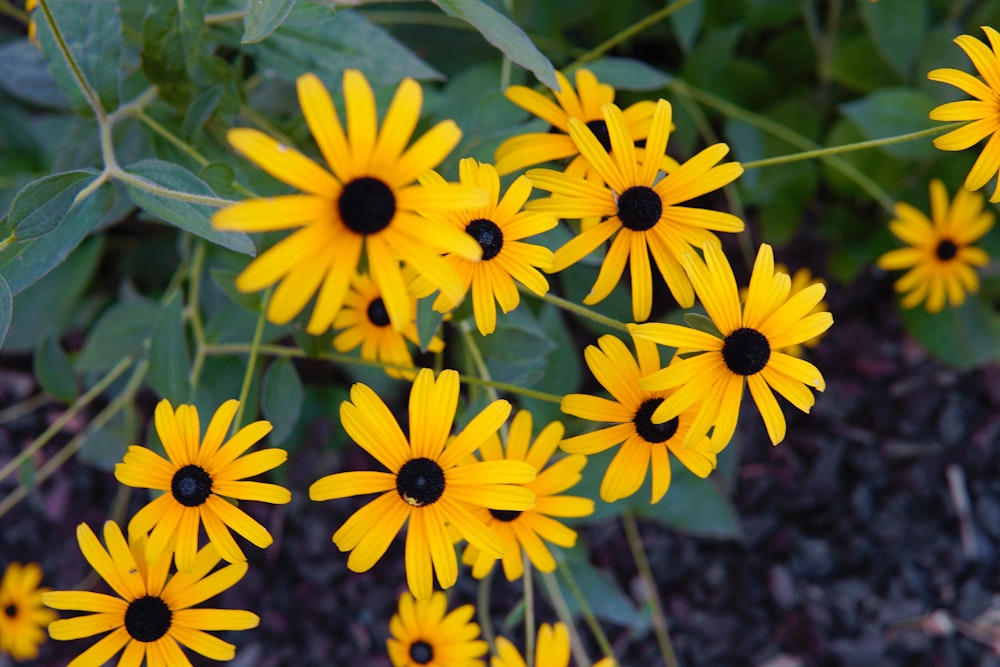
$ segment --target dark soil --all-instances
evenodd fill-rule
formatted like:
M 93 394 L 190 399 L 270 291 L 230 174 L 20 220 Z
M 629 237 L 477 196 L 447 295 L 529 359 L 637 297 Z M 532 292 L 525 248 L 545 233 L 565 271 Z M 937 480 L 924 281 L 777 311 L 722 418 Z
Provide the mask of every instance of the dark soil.
M 1000 631 L 992 605 L 1000 584 L 997 562 L 1000 537 L 1000 368 L 958 372 L 934 361 L 901 331 L 888 276 L 866 275 L 848 291 L 834 288 L 827 297 L 837 323 L 812 355 L 829 384 L 810 416 L 788 410 L 788 437 L 779 447 L 770 446 L 758 417 L 748 408 L 741 425 L 743 450 L 731 491 L 746 534 L 742 542 L 695 538 L 647 522 L 641 526 L 682 666 L 999 666 Z M 288 464 L 293 503 L 277 508 L 249 503 L 249 510 L 269 527 L 277 542 L 264 552 L 250 548 L 250 574 L 212 605 L 255 610 L 262 618 L 258 630 L 223 635 L 238 645 L 237 666 L 388 666 L 384 650 L 388 623 L 404 583 L 401 539 L 371 573 L 352 574 L 330 540 L 331 534 L 363 500 L 310 503 L 304 491 L 320 473 L 369 465 L 359 448 L 319 454 L 337 423 L 332 419 L 316 424 L 308 441 Z M 129 515 L 143 504 L 142 492 L 124 499 L 111 473 L 72 462 L 0 520 L 0 568 L 12 560 L 42 562 L 47 585 L 61 589 L 98 586 L 75 543 L 75 526 L 82 520 L 97 528 L 119 501 Z M 583 533 L 594 563 L 612 573 L 627 591 L 641 591 L 621 527 L 614 523 L 588 527 Z M 0 427 L 0 466 L 60 415 L 61 407 L 52 404 Z M 653 635 L 631 636 L 626 628 L 606 626 L 624 666 L 662 664 Z M 1 358 L 0 409 L 37 392 L 23 359 Z M 46 642 L 38 665 L 64 665 L 94 641 Z M 515 604 L 520 589 L 494 581 L 496 626 Z M 464 574 L 453 594 L 453 601 L 474 601 L 475 584 Z M 39 465 L 85 423 L 81 418 L 37 457 Z M 0 484 L 0 496 L 14 488 L 9 480 Z M 540 602 L 542 620 L 550 611 Z

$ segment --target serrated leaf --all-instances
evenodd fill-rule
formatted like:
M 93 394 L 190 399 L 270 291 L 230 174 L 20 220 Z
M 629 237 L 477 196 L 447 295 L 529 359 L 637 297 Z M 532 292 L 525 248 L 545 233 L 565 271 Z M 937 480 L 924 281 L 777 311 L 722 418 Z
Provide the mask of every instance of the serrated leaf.
M 7 333 L 10 326 L 13 314 L 13 295 L 5 279 L 0 274 L 0 350 L 6 338 Z
M 925 94 L 912 88 L 898 87 L 876 91 L 859 100 L 841 105 L 841 112 L 857 125 L 867 139 L 878 139 L 926 129 L 932 125 L 927 115 L 936 104 Z M 929 139 L 925 139 L 882 146 L 881 150 L 895 157 L 912 160 L 934 157 L 938 152 Z
M 183 319 L 183 302 L 180 290 L 175 290 L 168 300 L 163 305 L 154 329 L 150 348 L 149 365 L 147 380 L 149 384 L 158 395 L 169 400 L 175 405 L 188 401 L 190 392 L 189 374 L 190 370 L 190 360 Z
M 540 82 L 554 90 L 559 88 L 553 65 L 535 46 L 521 28 L 505 16 L 479 0 L 432 0 L 442 11 L 450 16 L 464 20 L 470 24 L 490 43 L 500 50 L 512 61 L 532 72 Z
M 43 236 L 16 242 L 0 251 L 0 269 L 14 294 L 20 293 L 58 266 L 105 217 L 112 209 L 115 199 L 114 186 L 106 184 L 74 207 L 65 215 L 56 229 Z
M 291 433 L 300 415 L 304 393 L 302 383 L 292 362 L 287 359 L 278 359 L 271 364 L 264 376 L 262 384 L 261 409 L 264 417 L 271 421 L 273 428 L 270 435 L 273 444 L 281 444 Z
M 861 15 L 871 41 L 882 56 L 882 59 L 890 65 L 907 81 L 912 79 L 914 61 L 919 50 L 923 45 L 930 19 L 926 0 L 882 0 L 876 3 L 870 2 L 860 3 Z
M 63 220 L 73 205 L 76 195 L 84 189 L 98 175 L 92 170 L 79 170 L 44 176 L 21 189 L 15 197 L 6 218 L 0 223 L 0 240 L 7 239 L 12 233 L 15 239 L 23 241 L 41 236 L 54 230 Z
M 722 337 L 722 335 L 711 318 L 697 313 L 684 313 L 683 318 L 686 324 L 690 327 L 699 331 L 718 337 Z
M 49 0 L 47 4 L 69 51 L 85 80 L 97 95 L 104 111 L 113 111 L 119 104 L 122 43 L 122 24 L 117 0 Z M 44 12 L 38 10 L 34 15 L 39 40 L 53 76 L 77 112 L 92 114 L 88 101 L 80 89 L 72 70 L 65 60 Z
M 50 71 L 44 56 L 37 47 L 26 39 L 16 39 L 0 46 L 0 63 L 5 64 L 0 69 L 0 89 L 18 99 L 43 108 L 66 109 L 70 107 L 69 101 Z
M 607 83 L 620 90 L 646 91 L 661 89 L 668 85 L 673 79 L 670 75 L 640 61 L 628 58 L 605 57 L 586 65 L 602 83 Z
M 129 196 L 136 205 L 169 223 L 218 245 L 243 254 L 254 256 L 256 251 L 251 239 L 245 233 L 214 230 L 211 225 L 210 216 L 214 209 L 209 206 L 187 202 L 146 190 L 129 183 L 125 186 Z M 147 159 L 126 167 L 125 171 L 148 181 L 154 185 L 174 191 L 202 196 L 215 197 L 215 193 L 199 178 L 181 166 L 160 160 Z
M 59 401 L 70 404 L 76 399 L 78 393 L 76 376 L 69 358 L 60 346 L 58 339 L 55 335 L 49 335 L 42 339 L 34 356 L 34 373 L 43 391 Z
M 961 306 L 954 308 L 947 305 L 939 313 L 930 314 L 922 304 L 914 308 L 900 310 L 900 317 L 907 330 L 936 358 L 959 369 L 970 369 L 1000 358 L 1000 317 L 993 308 L 975 295 L 970 295 Z
M 244 33 L 241 39 L 241 43 L 246 44 L 260 42 L 272 34 L 286 19 L 296 4 L 296 0 L 247 0 L 246 9 L 244 17 Z
M 103 313 L 88 333 L 85 344 L 76 360 L 76 367 L 79 372 L 101 371 L 109 369 L 124 357 L 131 354 L 145 355 L 144 344 L 149 338 L 160 311 L 160 306 L 152 300 L 144 298 L 138 300 L 115 303 Z

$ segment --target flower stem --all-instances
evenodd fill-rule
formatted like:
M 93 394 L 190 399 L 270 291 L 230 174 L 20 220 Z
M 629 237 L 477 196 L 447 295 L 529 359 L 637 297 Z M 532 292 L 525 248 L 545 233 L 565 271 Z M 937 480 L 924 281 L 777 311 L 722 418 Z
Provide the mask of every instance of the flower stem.
M 533 567 L 529 556 L 522 554 L 524 564 L 523 577 L 525 620 L 525 655 L 527 667 L 535 667 L 535 622 L 533 576 Z
M 93 111 L 99 123 L 103 125 L 107 123 L 107 114 L 97 94 L 90 85 L 68 47 L 59 27 L 54 19 L 47 0 L 40 0 L 39 7 L 44 15 L 47 22 L 51 29 L 58 48 L 69 68 L 77 86 Z
M 560 620 L 569 630 L 571 652 L 577 665 L 588 665 L 592 664 L 580 638 L 579 633 L 557 579 L 553 572 L 542 573 L 542 580 L 545 586 L 550 600 Z
M 606 316 L 591 309 L 568 300 L 549 293 L 540 296 L 520 286 L 519 287 L 524 294 L 552 304 L 562 309 L 573 313 L 579 316 L 590 320 L 607 327 L 619 331 L 628 332 L 627 324 Z
M 557 561 L 557 569 L 579 605 L 581 613 L 590 630 L 605 656 L 614 659 L 614 652 L 610 642 L 584 596 L 571 571 L 562 561 Z
M 490 590 L 493 573 L 496 568 L 490 568 L 486 575 L 479 580 L 476 609 L 480 627 L 483 637 L 488 644 L 491 653 L 496 653 L 495 642 L 495 635 L 489 611 L 490 605 Z
M 246 369 L 240 391 L 238 408 L 232 426 L 232 433 L 236 433 L 242 426 L 246 403 L 255 370 L 257 360 L 260 354 L 261 342 L 264 327 L 266 323 L 266 313 L 273 290 L 273 285 L 265 292 L 263 296 L 252 343 L 249 349 L 249 354 Z
M 660 601 L 651 567 L 644 549 L 635 516 L 631 510 L 624 510 L 621 516 L 627 539 L 640 576 L 644 582 L 648 594 L 654 630 L 666 667 L 678 667 L 677 657 L 670 638 L 667 621 Z

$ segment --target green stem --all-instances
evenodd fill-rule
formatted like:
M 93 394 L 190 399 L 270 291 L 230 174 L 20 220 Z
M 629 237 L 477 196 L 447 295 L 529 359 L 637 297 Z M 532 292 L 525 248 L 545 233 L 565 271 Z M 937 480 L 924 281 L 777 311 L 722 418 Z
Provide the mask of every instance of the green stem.
M 113 125 L 126 117 L 141 115 L 146 107 L 158 97 L 158 88 L 155 86 L 150 86 L 131 101 L 122 105 L 117 109 L 108 115 L 108 122 Z
M 264 327 L 266 323 L 266 313 L 273 290 L 273 286 L 265 292 L 262 300 L 260 313 L 259 313 L 252 343 L 250 347 L 246 370 L 240 391 L 238 409 L 232 425 L 232 433 L 236 433 L 241 427 L 247 399 L 257 360 L 260 354 L 261 342 Z
M 52 398 L 43 391 L 20 402 L 10 406 L 0 411 L 0 425 L 19 419 L 48 403 Z
M 142 177 L 127 172 L 116 166 L 110 170 L 112 177 L 126 184 L 162 197 L 184 202 L 218 208 L 226 207 L 235 203 L 234 201 L 216 197 L 199 195 L 178 191 L 163 187 Z
M 577 665 L 591 665 L 591 661 L 581 640 L 567 603 L 559 585 L 558 580 L 552 572 L 542 574 L 542 580 L 552 604 L 560 621 L 566 626 L 570 637 L 570 646 L 571 652 Z
M 195 341 L 195 355 L 189 375 L 189 384 L 193 392 L 197 386 L 205 357 L 205 349 L 206 341 L 199 307 L 201 278 L 203 273 L 206 255 L 206 242 L 201 239 L 196 239 L 189 271 L 188 285 L 187 314 Z
M 491 382 L 492 380 L 488 367 L 479 347 L 473 336 L 472 326 L 468 320 L 464 320 L 459 323 L 459 328 L 462 334 L 462 338 L 474 366 L 480 378 L 487 382 Z M 500 399 L 496 388 L 490 385 L 486 385 L 485 387 L 490 400 L 495 401 Z
M 126 357 L 121 360 L 99 381 L 79 398 L 37 438 L 0 469 L 0 482 L 20 466 L 23 462 L 34 455 L 58 433 L 85 407 L 104 392 L 108 387 L 132 365 L 133 361 L 132 357 Z
M 610 328 L 627 333 L 628 329 L 626 324 L 615 319 L 606 316 L 591 309 L 550 293 L 540 296 L 520 286 L 519 287 L 523 293 L 535 298 L 552 304 L 562 309 Z
M 56 22 L 50 9 L 48 0 L 39 0 L 39 7 L 43 13 L 56 41 L 58 49 L 66 62 L 77 85 L 89 105 L 94 112 L 99 123 L 105 125 L 107 120 L 107 114 L 98 96 L 84 76 L 68 47 L 59 27 Z
M 243 20 L 245 16 L 245 10 L 234 10 L 236 11 L 222 12 L 204 15 L 204 24 L 208 26 L 238 22 Z
M 562 561 L 557 561 L 557 570 L 562 576 L 564 581 L 570 590 L 577 602 L 584 619 L 605 656 L 614 659 L 614 652 L 610 642 L 584 596 L 571 571 Z
M 524 568 L 522 577 L 524 594 L 525 620 L 525 655 L 527 667 L 535 667 L 535 643 L 536 635 L 534 602 L 533 567 L 530 559 L 526 554 L 522 553 Z M 538 667 L 548 667 L 543 664 Z
M 496 653 L 495 640 L 495 636 L 489 611 L 491 582 L 495 568 L 490 568 L 486 575 L 479 581 L 477 597 L 477 615 L 480 627 L 484 640 L 488 643 L 491 653 Z
M 29 13 L 20 8 L 15 6 L 5 0 L 0 3 L 0 14 L 6 15 L 25 24 L 28 24 L 30 19 Z
M 677 658 L 669 635 L 668 624 L 659 597 L 654 576 L 644 549 L 636 520 L 632 511 L 626 509 L 621 516 L 627 539 L 640 576 L 644 583 L 648 593 L 654 631 L 666 666 L 671 667 L 678 667 Z

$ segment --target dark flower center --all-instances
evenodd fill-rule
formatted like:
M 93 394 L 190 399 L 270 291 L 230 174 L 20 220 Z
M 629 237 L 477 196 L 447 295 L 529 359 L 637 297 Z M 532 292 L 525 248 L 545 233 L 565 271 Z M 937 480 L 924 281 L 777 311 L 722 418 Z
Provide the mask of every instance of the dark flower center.
M 755 329 L 744 327 L 734 331 L 725 338 L 722 353 L 725 364 L 735 374 L 747 376 L 760 372 L 768 363 L 771 352 L 770 344 L 765 336 Z
M 657 193 L 648 186 L 634 186 L 629 188 L 619 196 L 617 204 L 618 210 L 618 216 L 624 226 L 633 231 L 646 231 L 650 229 L 659 221 L 663 211 L 662 201 Z
M 958 247 L 953 241 L 946 239 L 942 239 L 938 244 L 936 248 L 935 253 L 938 259 L 944 262 L 951 260 L 957 255 Z
M 129 635 L 134 639 L 141 642 L 153 642 L 164 636 L 171 627 L 172 613 L 166 603 L 159 597 L 148 595 L 130 602 L 125 614 L 125 627 Z
M 606 152 L 611 152 L 611 144 L 610 137 L 606 122 L 603 120 L 593 120 L 586 123 L 587 126 L 597 139 Z
M 371 323 L 379 327 L 386 327 L 390 322 L 385 305 L 381 297 L 378 297 L 371 302 L 367 309 L 367 316 Z
M 444 492 L 445 484 L 444 472 L 436 462 L 427 458 L 417 458 L 409 460 L 402 466 L 397 474 L 396 484 L 398 493 L 404 501 L 413 506 L 419 507 L 431 504 L 437 501 Z
M 375 234 L 389 225 L 396 211 L 396 200 L 391 188 L 382 181 L 371 177 L 360 177 L 346 184 L 338 200 L 339 213 L 345 225 L 353 232 L 363 235 Z
M 677 416 L 663 423 L 652 423 L 652 416 L 655 411 L 663 402 L 664 398 L 653 398 L 645 400 L 635 414 L 632 420 L 639 436 L 649 443 L 656 444 L 665 442 L 675 435 L 679 424 Z
M 7 617 L 12 618 L 16 617 L 18 613 L 18 607 L 12 603 L 4 607 L 4 612 Z
M 492 221 L 485 219 L 475 219 L 466 226 L 465 231 L 477 241 L 482 248 L 482 260 L 489 260 L 494 258 L 500 253 L 503 246 L 503 234 L 501 229 Z
M 428 664 L 433 660 L 434 654 L 432 646 L 424 640 L 419 640 L 411 644 L 409 653 L 412 660 L 416 663 L 422 665 Z
M 189 464 L 181 468 L 174 474 L 171 484 L 171 491 L 176 500 L 184 506 L 193 507 L 203 504 L 211 493 L 212 487 L 212 480 L 208 473 L 201 467 L 193 464 Z
M 505 510 L 489 509 L 489 513 L 497 520 L 503 522 L 511 522 L 520 516 L 522 512 L 515 510 Z

